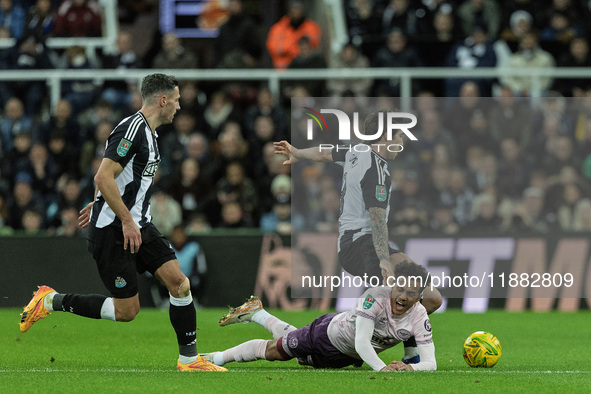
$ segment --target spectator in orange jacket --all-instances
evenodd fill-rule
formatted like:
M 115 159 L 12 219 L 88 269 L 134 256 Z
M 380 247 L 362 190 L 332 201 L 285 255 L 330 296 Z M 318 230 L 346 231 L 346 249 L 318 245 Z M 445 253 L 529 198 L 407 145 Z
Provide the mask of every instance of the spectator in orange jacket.
M 284 69 L 288 67 L 294 58 L 298 56 L 300 50 L 298 42 L 303 36 L 307 36 L 313 49 L 318 47 L 321 34 L 321 29 L 316 23 L 306 17 L 304 6 L 300 0 L 295 0 L 290 3 L 288 14 L 282 17 L 281 20 L 272 26 L 268 34 L 266 45 L 271 56 L 273 64 L 276 69 Z

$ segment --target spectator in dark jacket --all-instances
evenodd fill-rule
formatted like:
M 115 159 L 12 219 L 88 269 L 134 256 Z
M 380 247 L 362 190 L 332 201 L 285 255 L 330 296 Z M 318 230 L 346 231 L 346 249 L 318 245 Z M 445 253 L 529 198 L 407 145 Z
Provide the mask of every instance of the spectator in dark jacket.
M 395 29 L 387 36 L 386 45 L 378 51 L 372 63 L 373 67 L 398 67 L 402 68 L 411 67 L 421 67 L 423 64 L 414 48 L 407 46 L 407 38 L 401 29 Z M 376 94 L 381 95 L 400 96 L 400 78 L 391 78 L 386 80 L 377 80 L 375 86 Z M 417 84 L 413 84 L 413 87 L 418 88 Z
M 48 69 L 53 68 L 48 49 L 43 42 L 39 41 L 35 36 L 29 35 L 22 40 L 17 42 L 14 46 L 6 51 L 4 60 L 1 68 L 4 69 L 28 71 L 39 69 Z M 40 112 L 42 101 L 46 94 L 46 81 L 26 80 L 20 80 L 16 81 L 0 81 L 0 104 L 5 104 L 10 98 L 15 96 L 21 99 L 25 105 L 25 110 L 28 115 L 35 115 Z
M 127 32 L 120 32 L 117 38 L 117 48 L 113 53 L 109 53 L 103 56 L 103 68 L 108 69 L 127 70 L 132 69 L 136 69 L 140 67 L 140 61 L 133 49 L 132 35 Z M 130 105 L 131 100 L 131 90 L 129 86 L 130 82 L 125 80 L 107 80 L 103 85 L 102 99 L 107 101 L 117 108 Z
M 13 229 L 18 230 L 23 229 L 23 217 L 27 211 L 33 211 L 39 213 L 44 213 L 45 208 L 41 200 L 34 192 L 32 188 L 32 178 L 30 174 L 26 172 L 19 172 L 15 178 L 15 184 L 12 198 L 9 204 L 9 224 Z
M 73 115 L 77 117 L 82 111 L 92 106 L 96 98 L 96 89 L 93 81 L 86 79 L 80 79 L 78 80 L 62 80 L 62 97 L 69 101 L 72 107 Z M 80 46 L 72 46 L 66 49 L 65 56 L 65 68 L 71 70 L 90 70 L 95 68 L 86 54 L 85 49 Z
M 29 9 L 26 21 L 26 31 L 30 34 L 40 38 L 44 38 L 49 36 L 52 34 L 56 18 L 56 14 L 54 11 L 50 0 L 37 0 L 35 5 Z
M 192 69 L 197 68 L 198 62 L 197 56 L 190 50 L 188 50 L 183 46 L 179 37 L 173 33 L 169 33 L 163 36 L 161 49 L 154 58 L 152 65 L 155 68 Z
M 574 67 L 587 68 L 591 67 L 591 56 L 589 52 L 589 44 L 587 39 L 583 37 L 577 37 L 570 41 L 569 52 L 565 54 L 559 59 L 558 64 L 559 67 Z M 591 79 L 587 78 L 569 78 L 567 79 L 560 79 L 555 81 L 555 88 L 565 96 L 570 97 L 584 97 L 586 89 L 591 86 Z
M 495 67 L 497 62 L 496 54 L 490 41 L 488 41 L 486 28 L 482 26 L 477 25 L 472 28 L 470 36 L 460 43 L 453 47 L 446 59 L 446 66 L 455 68 L 466 69 L 471 69 L 483 67 Z M 461 78 L 450 78 L 445 81 L 445 95 L 448 97 L 459 97 L 460 87 L 469 79 Z M 478 85 L 481 95 L 486 97 L 491 95 L 492 80 L 488 78 L 481 78 L 477 79 L 471 79 Z
M 312 46 L 310 40 L 306 35 L 297 42 L 300 48 L 300 51 L 296 58 L 292 61 L 288 67 L 288 69 L 307 69 L 326 68 L 327 65 L 322 53 Z M 290 81 L 287 85 L 285 93 L 286 97 L 292 97 L 290 87 L 299 86 L 303 86 L 309 91 L 312 96 L 322 96 L 324 93 L 324 80 L 314 79 L 308 80 L 300 80 Z
M 248 16 L 244 14 L 243 9 L 242 0 L 229 0 L 227 9 L 229 14 L 229 18 L 219 29 L 219 34 L 216 40 L 214 48 L 216 59 L 216 64 L 218 68 L 244 68 L 255 67 L 258 63 L 262 54 L 262 47 L 256 33 L 254 21 Z

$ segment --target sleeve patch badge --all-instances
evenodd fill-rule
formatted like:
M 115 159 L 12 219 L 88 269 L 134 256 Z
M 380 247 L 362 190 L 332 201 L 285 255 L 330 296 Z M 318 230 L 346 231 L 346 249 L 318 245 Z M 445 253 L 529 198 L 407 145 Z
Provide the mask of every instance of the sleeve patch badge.
M 381 202 L 383 202 L 386 200 L 387 196 L 387 194 L 386 187 L 382 185 L 377 185 L 376 188 L 376 199 Z
M 375 301 L 375 300 L 372 296 L 368 294 L 363 303 L 363 309 L 367 310 L 371 308 Z
M 123 137 L 119 144 L 116 151 L 119 156 L 124 157 L 128 152 L 132 144 L 132 142 L 124 138 Z

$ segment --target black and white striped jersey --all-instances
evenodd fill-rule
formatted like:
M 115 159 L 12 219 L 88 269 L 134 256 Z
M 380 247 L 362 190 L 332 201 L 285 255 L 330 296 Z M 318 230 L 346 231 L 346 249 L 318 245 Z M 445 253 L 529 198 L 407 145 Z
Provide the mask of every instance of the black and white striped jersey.
M 143 114 L 139 112 L 122 120 L 111 133 L 107 141 L 104 156 L 119 163 L 124 169 L 115 180 L 124 203 L 129 210 L 135 223 L 139 228 L 143 228 L 151 221 L 150 210 L 150 202 L 153 186 L 153 179 L 160 161 L 160 156 L 157 144 L 157 134 L 152 132 Z M 121 222 L 99 192 L 92 210 L 90 224 L 98 228 L 102 228 L 112 225 L 121 227 Z
M 388 217 L 392 183 L 387 161 L 372 150 L 369 145 L 359 144 L 349 148 L 349 146 L 334 148 L 332 154 L 333 161 L 343 167 L 343 180 L 342 185 L 339 224 L 339 251 L 340 249 L 340 239 L 346 232 L 352 235 L 354 241 L 363 235 L 371 233 L 370 215 L 368 211 L 370 207 L 380 207 L 386 209 L 386 217 Z

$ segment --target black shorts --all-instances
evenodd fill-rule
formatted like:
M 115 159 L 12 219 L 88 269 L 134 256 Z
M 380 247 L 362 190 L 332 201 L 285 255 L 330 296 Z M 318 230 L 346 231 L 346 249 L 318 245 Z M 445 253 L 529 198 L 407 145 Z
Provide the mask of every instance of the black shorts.
M 352 275 L 363 277 L 365 273 L 369 277 L 375 276 L 379 278 L 381 283 L 382 275 L 379 265 L 379 260 L 373 242 L 372 234 L 366 234 L 353 241 L 353 235 L 358 231 L 346 230 L 340 240 L 340 249 L 338 255 L 339 262 L 343 269 Z M 402 252 L 389 244 L 389 253 L 392 254 Z
M 131 254 L 129 246 L 125 251 L 123 247 L 124 241 L 122 229 L 112 226 L 98 228 L 90 226 L 87 239 L 88 249 L 96 262 L 102 280 L 104 284 L 114 298 L 127 298 L 132 297 L 138 293 L 137 273 L 149 272 L 153 275 L 157 269 L 168 261 L 176 259 L 175 254 L 169 242 L 157 229 L 152 223 L 141 229 L 142 243 L 137 254 Z

